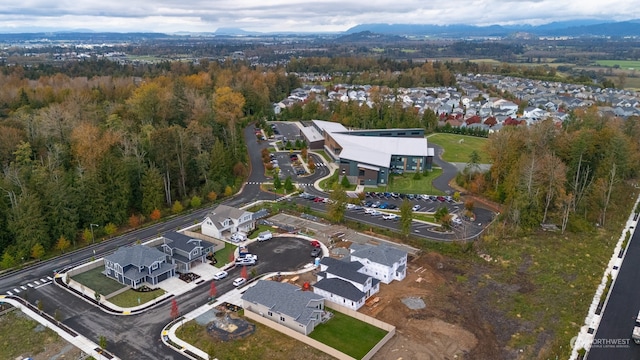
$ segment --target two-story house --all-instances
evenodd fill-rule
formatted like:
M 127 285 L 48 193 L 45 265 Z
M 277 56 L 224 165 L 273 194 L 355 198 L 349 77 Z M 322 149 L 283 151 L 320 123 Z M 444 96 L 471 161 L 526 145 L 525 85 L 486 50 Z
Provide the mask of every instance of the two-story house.
M 352 244 L 350 248 L 350 257 L 351 261 L 358 261 L 364 265 L 360 272 L 371 276 L 388 285 L 392 280 L 403 280 L 406 276 L 407 252 L 401 250 L 395 247 L 384 245 L 375 246 L 366 244 Z
M 340 260 L 328 257 L 324 257 L 320 263 L 320 271 L 317 275 L 317 281 L 313 286 L 314 293 L 322 296 L 327 300 L 350 309 L 357 310 L 364 305 L 366 300 L 371 296 L 379 291 L 379 285 L 380 281 L 362 272 L 364 265 L 356 261 Z
M 255 228 L 255 221 L 253 218 L 253 213 L 243 210 L 224 205 L 220 205 L 207 214 L 201 225 L 202 234 L 216 238 L 221 239 L 228 237 L 239 231 L 248 232 Z
M 214 252 L 214 244 L 200 239 L 192 238 L 181 233 L 171 231 L 164 234 L 163 237 L 164 243 L 161 245 L 162 251 L 170 257 L 175 265 L 178 272 L 189 272 L 191 269 L 194 263 L 206 263 L 206 255 Z
M 129 247 L 122 247 L 112 254 L 104 257 L 105 275 L 117 281 L 122 284 L 130 286 L 135 289 L 145 283 L 152 286 L 175 275 L 175 265 L 167 263 L 167 258 L 165 254 L 159 250 L 142 245 L 137 245 Z
M 324 308 L 324 298 L 321 296 L 309 291 L 304 291 L 295 285 L 273 281 L 259 280 L 255 285 L 246 290 L 242 296 L 243 307 L 246 311 L 250 311 L 306 335 L 310 334 L 313 330 L 322 320 L 325 313 Z

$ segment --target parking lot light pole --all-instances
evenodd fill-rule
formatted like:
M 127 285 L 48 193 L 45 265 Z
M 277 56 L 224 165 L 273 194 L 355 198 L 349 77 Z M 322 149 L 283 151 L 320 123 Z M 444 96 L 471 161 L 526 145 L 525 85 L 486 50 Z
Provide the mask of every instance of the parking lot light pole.
M 92 243 L 95 243 L 95 239 L 93 229 L 93 227 L 99 227 L 99 225 L 97 224 L 92 224 L 94 223 L 90 224 L 91 233 L 92 237 Z

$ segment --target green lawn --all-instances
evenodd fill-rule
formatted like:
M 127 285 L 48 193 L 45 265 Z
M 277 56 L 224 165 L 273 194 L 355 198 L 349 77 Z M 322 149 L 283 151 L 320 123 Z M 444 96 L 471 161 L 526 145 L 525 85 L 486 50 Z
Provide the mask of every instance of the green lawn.
M 439 145 L 444 149 L 443 160 L 450 162 L 468 163 L 472 151 L 476 150 L 480 156 L 480 163 L 487 163 L 489 159 L 484 153 L 483 148 L 488 139 L 485 138 L 453 134 L 443 133 L 439 133 L 428 136 L 428 142 Z
M 360 359 L 366 355 L 387 333 L 386 331 L 341 313 L 333 311 L 334 316 L 328 322 L 318 325 L 309 336 L 314 339 L 338 350 L 356 359 Z
M 113 297 L 108 299 L 108 301 L 118 306 L 125 308 L 134 307 L 145 303 L 153 300 L 165 294 L 165 291 L 161 289 L 157 289 L 152 291 L 146 292 L 138 292 L 131 289 L 126 291 Z
M 637 70 L 640 69 L 640 61 L 628 60 L 598 60 L 597 59 L 596 64 L 600 66 L 612 67 L 616 65 L 617 65 L 622 69 L 633 69 Z
M 230 254 L 234 253 L 237 246 L 229 243 L 226 243 L 224 248 L 215 252 L 215 257 L 217 261 L 216 265 L 214 265 L 218 268 L 220 268 L 224 266 L 229 263 L 230 255 Z
M 415 220 L 428 221 L 426 222 L 436 223 L 437 225 L 438 221 L 436 221 L 433 215 L 422 214 L 418 214 L 414 213 L 413 215 L 413 219 Z M 438 209 L 437 205 L 434 210 L 434 211 Z
M 210 358 L 227 359 L 259 360 L 266 359 L 293 359 L 318 360 L 329 360 L 334 358 L 318 350 L 257 322 L 255 332 L 246 338 L 224 342 L 210 335 L 205 327 L 192 320 L 179 327 L 176 334 L 179 338 L 208 353 Z
M 406 173 L 402 175 L 393 175 L 393 180 L 389 186 L 370 187 L 366 187 L 364 191 L 383 192 L 395 192 L 409 194 L 421 194 L 442 195 L 443 193 L 432 186 L 432 181 L 442 173 L 442 169 L 434 169 L 425 176 L 422 175 L 418 180 L 414 179 L 414 173 Z
M 77 275 L 72 277 L 72 279 L 85 286 L 86 288 L 91 289 L 96 292 L 103 295 L 107 295 L 125 287 L 125 286 L 110 278 L 109 278 L 101 272 L 104 271 L 104 267 L 101 266 L 96 268 Z

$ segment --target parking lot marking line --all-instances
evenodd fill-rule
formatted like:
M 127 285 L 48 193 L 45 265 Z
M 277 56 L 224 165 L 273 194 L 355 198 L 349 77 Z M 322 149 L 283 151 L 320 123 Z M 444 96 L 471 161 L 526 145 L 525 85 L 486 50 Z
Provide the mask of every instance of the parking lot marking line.
M 27 290 L 27 287 L 23 286 L 21 286 L 22 291 L 23 290 Z
M 40 285 L 40 284 L 37 280 L 33 282 L 36 284 L 34 285 Z
M 6 295 L 10 295 L 10 296 L 14 294 L 10 291 L 5 292 L 8 294 Z
M 40 282 L 44 283 L 48 281 L 49 280 L 43 278 L 39 280 L 42 281 Z
M 30 283 L 26 284 L 31 288 L 35 287 L 34 286 L 34 285 Z
M 12 290 L 16 293 L 19 293 L 21 291 L 17 288 L 16 288 Z
M 38 288 L 52 284 L 52 283 L 49 282 L 49 283 L 42 284 L 34 288 L 37 289 L 38 289 Z
M 49 276 L 46 278 L 51 281 L 53 280 L 53 278 Z

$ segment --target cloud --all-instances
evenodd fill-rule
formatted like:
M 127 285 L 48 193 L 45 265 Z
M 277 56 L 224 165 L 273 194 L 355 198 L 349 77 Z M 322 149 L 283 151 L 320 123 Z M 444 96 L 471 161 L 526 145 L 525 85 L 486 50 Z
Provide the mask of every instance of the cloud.
M 193 0 L 115 0 L 107 1 L 85 0 L 22 0 L 0 6 L 0 30 L 33 26 L 67 29 L 72 28 L 89 28 L 99 31 L 152 31 L 163 32 L 186 31 L 212 31 L 219 27 L 235 27 L 256 31 L 343 31 L 354 25 L 366 23 L 453 24 L 469 24 L 482 25 L 524 23 L 535 24 L 581 18 L 595 18 L 611 20 L 625 20 L 640 17 L 640 9 L 628 0 L 593 1 L 557 0 L 452 0 L 445 2 L 407 0 L 403 1 L 375 0 L 364 1 L 324 0 L 309 1 L 305 0 L 217 0 L 213 1 Z

